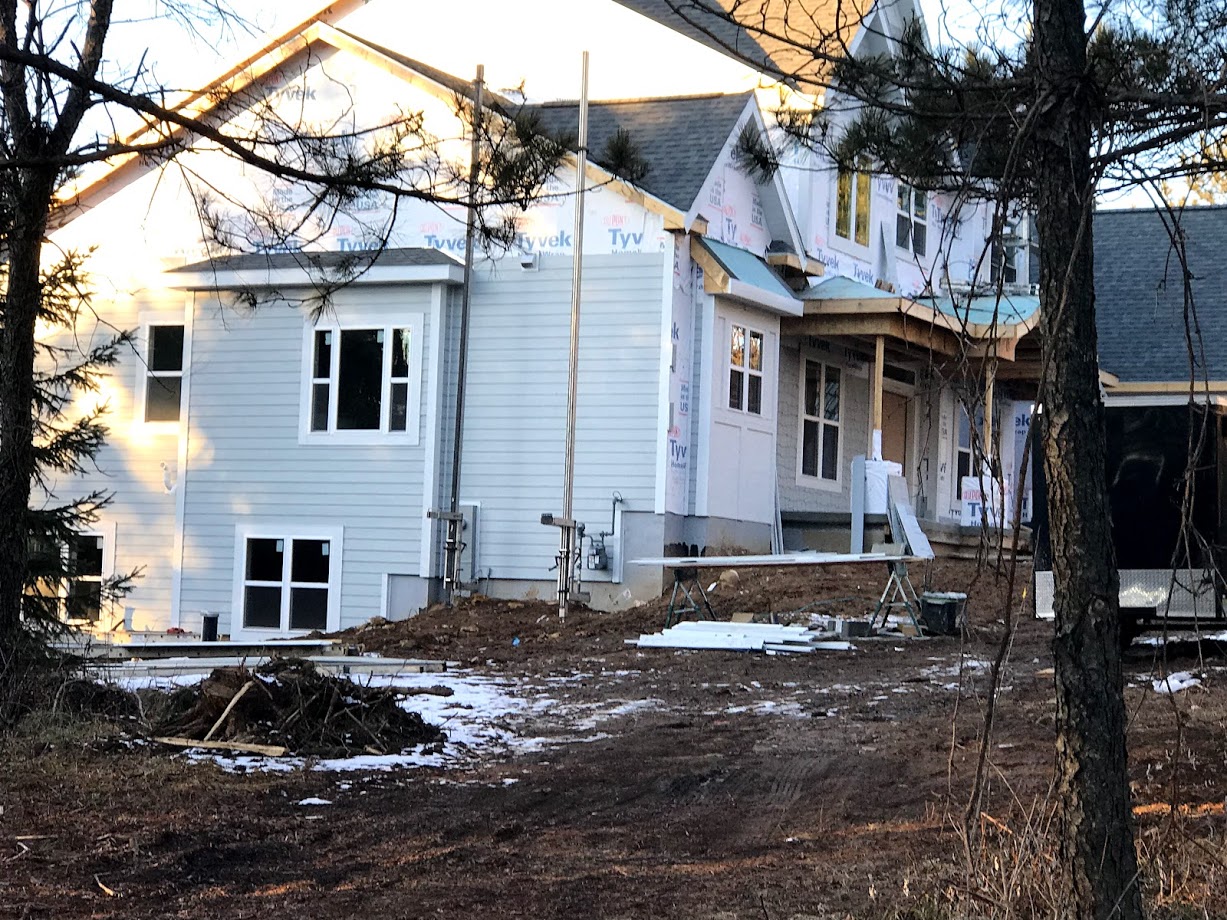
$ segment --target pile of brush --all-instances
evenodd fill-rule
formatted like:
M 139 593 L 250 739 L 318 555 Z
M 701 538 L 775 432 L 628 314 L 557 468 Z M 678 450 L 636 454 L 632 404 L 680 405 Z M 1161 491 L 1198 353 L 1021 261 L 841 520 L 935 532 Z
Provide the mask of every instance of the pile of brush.
M 198 685 L 177 690 L 162 702 L 152 730 L 158 741 L 182 747 L 206 747 L 276 756 L 287 754 L 324 757 L 345 757 L 357 754 L 398 754 L 412 747 L 442 743 L 446 734 L 400 706 L 402 695 L 394 689 L 365 687 L 351 681 L 319 672 L 311 662 L 295 659 L 275 659 L 256 668 L 230 667 L 216 669 Z

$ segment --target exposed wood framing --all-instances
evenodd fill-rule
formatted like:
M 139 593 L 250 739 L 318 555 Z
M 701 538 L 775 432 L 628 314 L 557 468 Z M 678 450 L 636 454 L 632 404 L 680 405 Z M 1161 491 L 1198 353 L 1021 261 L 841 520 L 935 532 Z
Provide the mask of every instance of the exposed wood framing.
M 876 460 L 881 458 L 881 450 L 883 415 L 883 397 L 885 353 L 885 339 L 884 335 L 877 335 L 875 341 L 875 356 L 871 380 L 872 393 L 871 397 L 872 413 L 870 431 L 869 457 Z
M 795 253 L 768 253 L 765 260 L 769 265 L 790 267 L 812 277 L 824 276 L 825 272 L 825 264 L 806 256 L 800 256 Z
M 833 336 L 886 336 L 902 341 L 915 348 L 952 356 L 960 354 L 960 343 L 955 335 L 948 330 L 926 325 L 898 314 L 863 315 L 859 316 L 845 315 L 828 316 L 811 314 L 796 318 L 782 318 L 781 323 L 781 334 L 789 335 L 828 337 Z

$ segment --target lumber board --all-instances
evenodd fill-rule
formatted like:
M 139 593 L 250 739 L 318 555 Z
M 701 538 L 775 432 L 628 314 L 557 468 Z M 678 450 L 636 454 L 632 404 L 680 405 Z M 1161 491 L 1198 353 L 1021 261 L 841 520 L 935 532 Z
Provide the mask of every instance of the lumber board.
M 163 736 L 153 738 L 155 742 L 171 746 L 185 748 L 197 748 L 232 752 L 250 753 L 273 757 L 285 756 L 288 752 L 286 747 L 255 744 L 230 741 L 204 741 L 188 738 Z
M 922 561 L 918 556 L 893 556 L 882 553 L 830 553 L 808 552 L 802 553 L 764 555 L 646 558 L 630 560 L 630 564 L 662 566 L 675 569 L 684 568 L 700 569 L 805 566 L 818 566 L 840 564 L 907 562 Z

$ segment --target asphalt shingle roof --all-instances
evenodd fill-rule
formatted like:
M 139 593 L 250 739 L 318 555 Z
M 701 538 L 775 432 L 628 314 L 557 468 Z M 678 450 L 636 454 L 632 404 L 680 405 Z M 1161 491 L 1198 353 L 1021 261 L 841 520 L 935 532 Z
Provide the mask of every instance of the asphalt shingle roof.
M 753 94 L 745 93 L 602 102 L 589 102 L 589 157 L 601 166 L 606 145 L 620 128 L 627 131 L 636 149 L 649 165 L 648 174 L 635 185 L 683 211 L 689 210 Z M 578 104 L 574 102 L 555 102 L 530 107 L 540 115 L 542 127 L 552 134 L 576 136 L 578 128 Z
M 274 270 L 310 267 L 324 269 L 340 267 L 362 257 L 363 253 L 327 251 L 300 251 L 275 253 L 247 253 L 222 256 L 173 269 L 178 272 L 193 272 L 215 270 L 235 271 Z M 458 262 L 435 248 L 392 248 L 378 253 L 371 264 L 375 266 L 409 266 L 454 265 Z
M 687 0 L 616 0 L 622 5 L 669 27 L 683 35 L 741 61 L 770 76 L 780 76 L 809 90 L 822 86 L 829 77 L 830 60 L 842 57 L 864 19 L 874 7 L 873 0 Z
M 1125 381 L 1178 382 L 1190 380 L 1190 371 L 1181 265 L 1159 213 L 1148 210 L 1097 211 L 1094 224 L 1097 327 L 1101 368 Z M 1202 207 L 1185 209 L 1180 219 L 1191 273 L 1197 323 L 1200 328 L 1200 341 L 1194 340 L 1198 356 L 1196 372 L 1199 379 L 1227 380 L 1227 258 L 1227 207 Z

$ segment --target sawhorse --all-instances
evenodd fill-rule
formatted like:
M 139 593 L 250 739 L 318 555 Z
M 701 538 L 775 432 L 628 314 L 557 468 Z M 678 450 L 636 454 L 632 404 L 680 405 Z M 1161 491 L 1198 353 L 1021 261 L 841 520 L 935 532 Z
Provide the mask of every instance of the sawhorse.
M 876 606 L 870 625 L 875 628 L 880 615 L 882 620 L 882 626 L 886 625 L 891 609 L 904 608 L 918 637 L 921 633 L 918 617 L 919 611 L 919 599 L 910 580 L 907 563 L 900 560 L 891 560 L 887 565 L 889 576 L 887 584 Z
M 699 569 L 692 567 L 673 567 L 674 583 L 665 626 L 668 628 L 685 619 L 716 619 L 716 615 L 709 601 L 699 577 Z

